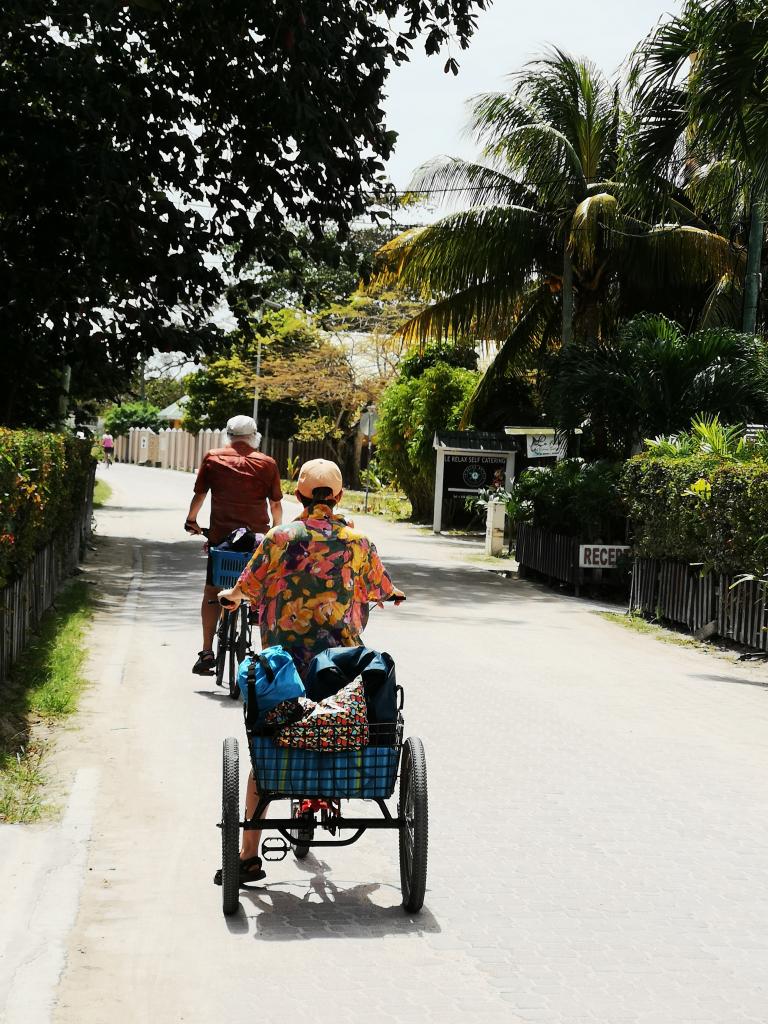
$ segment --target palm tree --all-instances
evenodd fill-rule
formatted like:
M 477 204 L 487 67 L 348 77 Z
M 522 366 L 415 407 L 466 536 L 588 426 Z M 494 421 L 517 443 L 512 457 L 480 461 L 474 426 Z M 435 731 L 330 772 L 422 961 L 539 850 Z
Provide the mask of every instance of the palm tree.
M 686 334 L 678 324 L 658 315 L 641 315 L 623 326 L 616 339 L 598 347 L 574 346 L 553 357 L 545 390 L 547 407 L 555 423 L 568 430 L 587 423 L 601 455 L 610 450 L 626 456 L 640 449 L 643 438 L 675 433 L 686 428 L 695 416 L 719 416 L 728 422 L 741 422 L 768 414 L 768 370 L 764 345 L 756 338 L 721 328 L 705 329 Z
M 727 239 L 689 218 L 655 226 L 633 216 L 618 174 L 624 127 L 619 96 L 594 65 L 555 49 L 511 77 L 510 92 L 480 96 L 473 102 L 471 128 L 483 152 L 477 163 L 443 157 L 420 168 L 411 184 L 414 191 L 447 196 L 467 207 L 429 226 L 404 233 L 384 246 L 379 255 L 378 280 L 416 292 L 429 305 L 403 328 L 411 338 L 471 336 L 496 343 L 498 352 L 469 406 L 477 413 L 510 369 L 537 366 L 546 351 L 579 340 L 593 346 L 619 318 L 647 309 L 658 310 L 691 322 L 714 286 L 740 262 Z
M 630 80 L 634 94 L 637 123 L 636 166 L 649 181 L 659 176 L 674 179 L 719 216 L 732 219 L 727 228 L 749 219 L 747 259 L 738 282 L 744 293 L 742 329 L 749 334 L 755 332 L 766 201 L 768 197 L 768 6 L 761 0 L 688 0 L 681 15 L 661 25 L 637 49 L 632 64 Z

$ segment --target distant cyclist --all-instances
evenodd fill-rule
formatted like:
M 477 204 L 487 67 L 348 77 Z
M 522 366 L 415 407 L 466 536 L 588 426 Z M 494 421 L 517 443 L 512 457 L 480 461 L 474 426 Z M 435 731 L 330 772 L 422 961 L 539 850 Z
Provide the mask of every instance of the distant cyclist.
M 185 523 L 185 531 L 196 534 L 201 532 L 197 517 L 207 493 L 211 491 L 211 511 L 209 541 L 211 545 L 219 544 L 234 530 L 244 526 L 258 534 L 267 533 L 271 521 L 276 526 L 282 522 L 282 495 L 279 470 L 276 461 L 258 451 L 261 440 L 254 420 L 248 416 L 236 416 L 228 421 L 226 430 L 231 443 L 226 447 L 212 450 L 206 454 L 198 471 L 194 486 L 194 494 Z M 206 675 L 215 669 L 215 661 L 212 649 L 219 611 L 215 601 L 219 589 L 212 584 L 211 559 L 209 554 L 201 613 L 204 644 L 192 669 L 195 674 Z
M 109 468 L 114 460 L 114 439 L 111 433 L 104 433 L 101 442 L 106 466 Z

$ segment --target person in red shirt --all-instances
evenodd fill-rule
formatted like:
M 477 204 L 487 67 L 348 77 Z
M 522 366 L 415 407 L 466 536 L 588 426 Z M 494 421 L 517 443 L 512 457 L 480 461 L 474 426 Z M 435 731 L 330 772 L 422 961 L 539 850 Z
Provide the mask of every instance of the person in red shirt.
M 196 520 L 207 493 L 211 491 L 211 507 L 209 543 L 214 546 L 221 543 L 233 530 L 245 527 L 259 534 L 267 533 L 271 525 L 276 526 L 282 523 L 282 493 L 279 472 L 276 461 L 257 450 L 261 440 L 254 420 L 247 416 L 236 416 L 229 420 L 226 428 L 231 443 L 226 447 L 212 450 L 205 455 L 195 480 L 193 497 L 185 524 L 185 531 L 197 534 L 202 532 Z M 207 675 L 214 669 L 215 663 L 212 647 L 219 614 L 216 600 L 219 588 L 212 584 L 211 558 L 209 554 L 205 589 L 201 609 L 203 636 L 203 647 L 192 670 L 196 674 Z

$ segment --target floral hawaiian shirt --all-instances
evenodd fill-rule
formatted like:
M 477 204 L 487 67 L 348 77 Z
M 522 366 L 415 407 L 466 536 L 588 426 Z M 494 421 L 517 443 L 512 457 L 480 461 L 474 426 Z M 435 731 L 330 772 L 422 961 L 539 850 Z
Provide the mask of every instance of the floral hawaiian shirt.
M 327 506 L 317 505 L 293 522 L 270 529 L 238 581 L 245 598 L 259 607 L 262 646 L 279 644 L 291 653 L 302 674 L 314 655 L 327 648 L 362 645 L 360 635 L 368 620 L 368 603 L 380 601 L 391 595 L 395 588 L 379 557 L 375 545 Z

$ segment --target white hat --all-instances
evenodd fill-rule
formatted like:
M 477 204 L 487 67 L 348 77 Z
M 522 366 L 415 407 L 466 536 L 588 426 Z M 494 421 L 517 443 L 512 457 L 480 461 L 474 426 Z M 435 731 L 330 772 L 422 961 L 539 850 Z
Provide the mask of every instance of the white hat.
M 256 423 L 252 417 L 243 415 L 237 415 L 228 420 L 226 429 L 229 436 L 234 439 L 237 438 L 248 442 L 254 448 L 258 449 L 261 442 L 261 435 L 257 430 Z
M 242 436 L 247 437 L 251 436 L 257 432 L 256 424 L 253 418 L 245 415 L 238 415 L 229 419 L 226 427 L 227 433 L 233 436 Z

